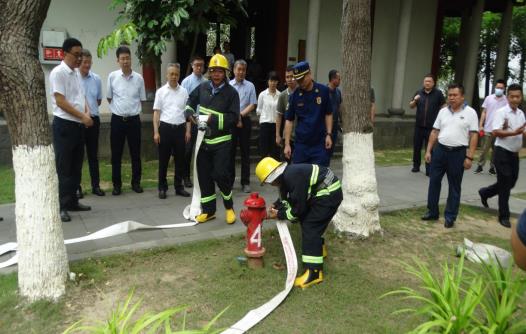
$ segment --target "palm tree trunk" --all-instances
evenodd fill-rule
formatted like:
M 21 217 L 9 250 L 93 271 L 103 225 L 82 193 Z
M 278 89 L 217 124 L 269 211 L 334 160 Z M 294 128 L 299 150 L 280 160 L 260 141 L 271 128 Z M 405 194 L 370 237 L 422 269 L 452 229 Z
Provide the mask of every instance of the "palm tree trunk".
M 69 268 L 63 238 L 63 233 L 59 215 L 58 184 L 47 110 L 44 77 L 38 57 L 38 45 L 40 30 L 47 13 L 50 0 L 1 0 L 0 5 L 2 12 L 0 16 L 0 108 L 5 114 L 12 144 L 16 202 L 15 210 L 18 247 L 18 282 L 20 294 L 32 301 L 40 299 L 56 300 L 65 293 L 65 284 Z
M 364 238 L 375 232 L 380 230 L 378 207 L 379 201 L 375 171 L 375 164 L 373 148 L 373 130 L 369 115 L 370 110 L 371 40 L 371 18 L 370 14 L 371 0 L 344 0 L 341 25 L 342 47 L 343 100 L 344 105 L 343 120 L 343 176 L 342 183 L 344 195 L 344 199 L 338 211 L 333 220 L 336 233 L 351 237 Z

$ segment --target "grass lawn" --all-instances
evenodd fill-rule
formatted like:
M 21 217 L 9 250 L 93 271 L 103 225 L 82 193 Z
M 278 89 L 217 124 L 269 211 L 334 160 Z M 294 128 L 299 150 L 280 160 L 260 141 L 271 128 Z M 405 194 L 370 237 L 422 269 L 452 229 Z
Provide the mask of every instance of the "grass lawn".
M 283 269 L 284 259 L 277 231 L 266 230 L 262 240 L 267 250 L 264 269 L 254 271 L 240 265 L 235 259 L 243 253 L 244 240 L 242 235 L 220 240 L 201 242 L 174 247 L 81 261 L 72 263 L 70 268 L 81 280 L 69 283 L 67 294 L 58 304 L 40 303 L 25 307 L 16 295 L 16 275 L 0 276 L 0 333 L 59 333 L 78 319 L 104 320 L 117 303 L 124 301 L 130 290 L 135 289 L 135 299 L 143 298 L 142 310 L 157 311 L 173 306 L 189 305 L 187 323 L 189 328 L 200 327 L 226 307 L 231 306 L 220 319 L 218 325 L 225 328 L 236 322 L 249 310 L 267 301 L 283 288 L 286 274 Z M 378 298 L 384 293 L 404 286 L 417 287 L 414 278 L 404 272 L 400 260 L 408 261 L 415 256 L 431 265 L 435 272 L 440 271 L 438 265 L 445 261 L 458 261 L 454 256 L 455 247 L 466 237 L 477 242 L 485 242 L 509 249 L 509 230 L 499 226 L 492 215 L 475 208 L 462 206 L 456 229 L 444 230 L 442 223 L 425 223 L 418 219 L 424 208 L 399 211 L 381 216 L 382 234 L 378 233 L 367 240 L 353 241 L 338 238 L 330 232 L 326 234 L 329 256 L 325 264 L 326 280 L 321 284 L 306 290 L 294 289 L 284 303 L 249 333 L 346 333 L 405 333 L 424 320 L 417 316 L 405 314 L 393 316 L 394 311 L 412 305 L 397 297 Z M 291 230 L 297 252 L 299 252 L 299 226 L 292 225 Z M 521 317 L 526 316 L 526 312 L 522 311 Z

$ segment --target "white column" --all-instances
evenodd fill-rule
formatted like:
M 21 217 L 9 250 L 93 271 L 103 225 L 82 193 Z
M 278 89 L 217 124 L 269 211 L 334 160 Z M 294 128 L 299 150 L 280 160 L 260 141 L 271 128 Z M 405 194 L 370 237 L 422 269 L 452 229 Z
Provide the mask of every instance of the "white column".
M 177 58 L 176 47 L 177 43 L 174 41 L 168 41 L 166 44 L 166 51 L 162 54 L 161 59 L 161 80 L 164 84 L 165 81 L 165 77 L 166 71 L 168 64 L 177 62 Z M 185 69 L 180 70 L 183 76 L 185 72 Z
M 321 0 L 309 0 L 308 24 L 307 29 L 306 54 L 306 60 L 309 62 L 312 74 L 314 79 L 316 79 L 317 69 L 318 50 L 319 28 L 319 20 L 321 4 Z
M 463 78 L 463 83 L 465 90 L 465 101 L 470 105 L 472 101 L 475 82 L 479 49 L 480 39 L 481 25 L 484 7 L 484 0 L 477 0 L 472 10 L 471 21 L 470 19 L 469 36 L 466 43 L 468 43 L 466 52 L 464 73 Z
M 499 36 L 498 47 L 495 70 L 494 79 L 504 79 L 506 69 L 509 59 L 508 59 L 510 39 L 512 24 L 512 0 L 507 0 L 505 9 L 502 16 L 499 32 Z
M 400 2 L 401 6 L 400 13 L 400 21 L 398 29 L 398 36 L 397 45 L 393 86 L 393 93 L 391 106 L 388 110 L 390 114 L 403 114 L 404 110 L 402 105 L 404 100 L 403 93 L 406 69 L 406 62 L 409 39 L 411 16 L 411 12 L 413 0 L 404 0 Z

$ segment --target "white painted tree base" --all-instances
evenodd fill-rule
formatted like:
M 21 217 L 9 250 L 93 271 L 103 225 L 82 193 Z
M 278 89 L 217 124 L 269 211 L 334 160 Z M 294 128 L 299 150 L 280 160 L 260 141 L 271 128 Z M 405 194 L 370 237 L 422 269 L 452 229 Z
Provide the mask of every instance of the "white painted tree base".
M 61 223 L 59 213 L 58 182 L 55 165 L 54 151 L 52 145 L 30 147 L 23 145 L 13 147 L 13 165 L 15 173 L 15 193 L 16 203 L 15 207 L 17 239 L 18 243 L 18 283 L 20 295 L 31 301 L 43 299 L 56 300 L 65 293 L 65 284 L 69 270 Z
M 375 163 L 373 147 L 373 134 L 353 133 L 347 133 L 343 135 L 343 177 L 342 181 L 343 201 L 333 219 L 333 223 L 336 233 L 355 238 L 366 238 L 376 232 L 382 230 L 379 221 L 379 197 L 377 191 L 377 185 L 375 171 Z

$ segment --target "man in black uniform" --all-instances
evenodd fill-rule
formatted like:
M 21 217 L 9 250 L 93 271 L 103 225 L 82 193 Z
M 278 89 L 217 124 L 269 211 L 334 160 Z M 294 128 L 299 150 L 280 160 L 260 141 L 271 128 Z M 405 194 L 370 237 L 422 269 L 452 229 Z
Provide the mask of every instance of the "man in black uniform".
M 226 211 L 226 223 L 231 224 L 237 220 L 233 209 L 232 192 L 231 168 L 233 168 L 229 159 L 232 142 L 232 130 L 235 126 L 239 117 L 239 94 L 228 82 L 225 72 L 229 70 L 229 64 L 225 57 L 219 53 L 211 58 L 209 66 L 210 80 L 202 83 L 191 92 L 187 107 L 193 114 L 197 110 L 199 114 L 208 116 L 206 123 L 207 130 L 197 156 L 197 168 L 199 185 L 201 190 L 201 203 L 202 213 L 196 217 L 196 222 L 203 223 L 215 218 L 216 204 L 215 182 L 220 189 Z
M 269 156 L 260 161 L 256 167 L 256 175 L 262 183 L 267 183 L 279 187 L 281 198 L 274 203 L 268 213 L 268 217 L 295 222 L 300 222 L 302 231 L 302 260 L 305 271 L 302 275 L 296 278 L 294 285 L 303 288 L 319 283 L 323 281 L 323 259 L 326 254 L 324 240 L 322 236 L 343 199 L 340 181 L 329 168 L 313 164 L 295 164 L 288 166 L 286 162 L 279 162 Z
M 423 83 L 423 87 L 416 92 L 409 104 L 410 108 L 416 108 L 416 118 L 413 142 L 413 167 L 411 171 L 414 173 L 420 172 L 421 156 L 422 147 L 426 149 L 430 134 L 433 128 L 433 125 L 441 108 L 445 105 L 445 98 L 441 91 L 435 87 L 435 80 L 433 74 L 429 74 L 424 77 Z M 430 169 L 430 164 L 426 162 L 425 165 L 425 170 L 426 176 L 429 176 Z

